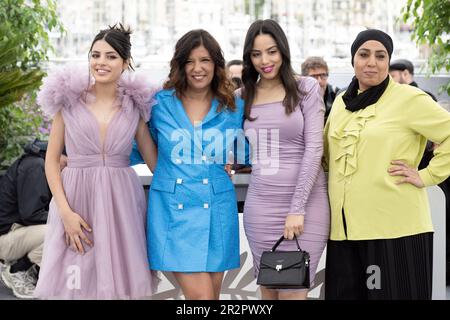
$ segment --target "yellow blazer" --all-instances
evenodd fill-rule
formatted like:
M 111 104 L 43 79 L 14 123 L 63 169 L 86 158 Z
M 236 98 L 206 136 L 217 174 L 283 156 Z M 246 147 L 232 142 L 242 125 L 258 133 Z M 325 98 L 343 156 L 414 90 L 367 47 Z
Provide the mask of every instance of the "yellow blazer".
M 388 169 L 392 160 L 402 160 L 414 167 L 418 167 L 428 139 L 441 145 L 434 151 L 434 157 L 427 168 L 418 172 L 426 186 L 438 184 L 450 176 L 450 114 L 419 89 L 408 85 L 397 84 L 391 78 L 385 92 L 376 103 L 356 112 L 347 111 L 341 95 L 337 97 L 332 107 L 325 129 L 325 143 L 324 158 L 329 170 L 329 195 L 331 210 L 331 240 L 346 240 L 389 239 L 433 231 L 431 217 L 426 188 L 419 188 L 407 183 L 398 185 L 394 183 L 402 177 L 389 175 Z M 347 238 L 344 230 L 343 217 L 344 210 L 347 231 Z

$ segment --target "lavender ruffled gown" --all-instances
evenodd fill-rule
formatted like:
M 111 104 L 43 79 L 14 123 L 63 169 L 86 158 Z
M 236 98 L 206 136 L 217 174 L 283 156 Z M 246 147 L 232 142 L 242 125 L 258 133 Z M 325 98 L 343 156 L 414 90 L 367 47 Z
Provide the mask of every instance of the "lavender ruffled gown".
M 100 140 L 99 125 L 95 117 L 86 107 L 84 102 L 89 75 L 81 69 L 63 69 L 50 75 L 45 81 L 37 100 L 46 113 L 52 116 L 61 110 L 65 126 L 65 144 L 68 157 L 68 164 L 61 174 L 64 190 L 70 207 L 82 217 L 92 228 L 92 233 L 85 232 L 94 243 L 94 247 L 84 246 L 86 253 L 82 256 L 68 248 L 65 243 L 64 228 L 55 202 L 51 201 L 42 263 L 39 279 L 35 292 L 36 298 L 51 299 L 131 299 L 151 296 L 156 286 L 156 277 L 150 272 L 148 264 L 145 229 L 146 203 L 144 191 L 135 172 L 129 165 L 129 157 L 140 116 L 147 122 L 149 115 L 149 101 L 152 91 L 144 80 L 134 79 L 124 74 L 119 84 L 119 94 L 118 101 L 121 107 L 109 124 L 103 146 Z M 86 99 L 95 99 L 88 95 Z
M 298 108 L 288 116 L 281 102 L 253 105 L 251 111 L 251 118 L 258 118 L 254 121 L 245 120 L 244 125 L 247 134 L 252 131 L 257 133 L 257 144 L 250 142 L 254 153 L 252 167 L 251 179 L 246 198 L 243 217 L 246 235 L 252 252 L 255 276 L 259 274 L 259 263 L 263 251 L 270 250 L 277 240 L 283 235 L 285 222 L 288 213 L 305 212 L 304 227 L 304 232 L 299 238 L 299 242 L 302 249 L 310 252 L 310 280 L 313 282 L 318 264 L 329 237 L 330 223 L 330 213 L 325 175 L 321 165 L 323 145 L 323 102 L 317 81 L 310 78 L 302 78 L 300 90 L 306 94 L 302 102 L 302 109 Z M 286 240 L 276 249 L 284 251 L 297 250 L 295 242 Z M 278 152 L 278 164 L 273 161 L 277 158 L 270 150 Z M 264 160 L 266 154 L 271 158 L 272 164 Z M 266 132 L 269 138 L 265 142 L 264 136 Z M 279 138 L 275 139 L 277 129 Z M 275 141 L 279 144 L 272 145 Z

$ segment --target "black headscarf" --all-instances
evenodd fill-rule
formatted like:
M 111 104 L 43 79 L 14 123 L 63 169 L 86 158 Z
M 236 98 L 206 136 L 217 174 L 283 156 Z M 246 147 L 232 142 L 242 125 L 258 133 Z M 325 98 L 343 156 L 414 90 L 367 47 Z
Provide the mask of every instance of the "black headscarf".
M 363 109 L 377 102 L 384 92 L 388 85 L 389 81 L 389 76 L 387 76 L 385 80 L 376 86 L 370 88 L 358 95 L 359 84 L 358 79 L 354 76 L 343 97 L 343 100 L 346 106 L 346 109 L 353 112 Z M 370 29 L 361 32 L 358 34 L 351 47 L 351 54 L 352 56 L 351 61 L 354 66 L 354 57 L 359 47 L 368 40 L 376 40 L 383 44 L 387 51 L 390 60 L 393 50 L 393 43 L 390 36 L 382 31 L 374 29 Z

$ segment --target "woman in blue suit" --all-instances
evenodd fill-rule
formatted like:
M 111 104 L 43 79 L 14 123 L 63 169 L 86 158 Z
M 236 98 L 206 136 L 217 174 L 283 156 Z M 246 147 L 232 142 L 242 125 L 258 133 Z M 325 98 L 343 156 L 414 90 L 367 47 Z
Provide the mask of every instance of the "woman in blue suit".
M 236 145 L 236 137 L 240 137 L 240 141 L 237 145 L 242 146 L 243 101 L 234 99 L 232 84 L 227 79 L 225 69 L 225 61 L 218 43 L 209 33 L 203 30 L 193 30 L 184 35 L 176 44 L 175 52 L 170 64 L 171 70 L 163 89 L 155 95 L 152 107 L 149 128 L 152 137 L 158 148 L 158 158 L 149 194 L 148 221 L 147 225 L 150 268 L 154 270 L 172 271 L 181 287 L 186 299 L 219 299 L 221 285 L 224 271 L 239 267 L 239 231 L 238 216 L 234 186 L 224 169 L 229 153 Z M 238 153 L 243 160 L 242 153 Z

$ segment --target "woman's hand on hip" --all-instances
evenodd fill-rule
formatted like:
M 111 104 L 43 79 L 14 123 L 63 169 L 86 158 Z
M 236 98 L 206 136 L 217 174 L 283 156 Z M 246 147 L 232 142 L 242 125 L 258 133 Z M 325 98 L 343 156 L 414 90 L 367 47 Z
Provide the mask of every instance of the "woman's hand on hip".
M 388 169 L 388 173 L 392 176 L 401 176 L 402 178 L 395 183 L 398 184 L 409 183 L 419 188 L 423 188 L 425 186 L 419 174 L 417 169 L 409 166 L 403 161 L 399 160 L 393 160 L 391 163 L 393 166 Z
M 284 233 L 284 237 L 287 239 L 292 240 L 294 237 L 294 235 L 298 237 L 299 236 L 303 233 L 304 227 L 304 215 L 300 214 L 296 214 L 290 213 L 287 216 L 285 223 Z

